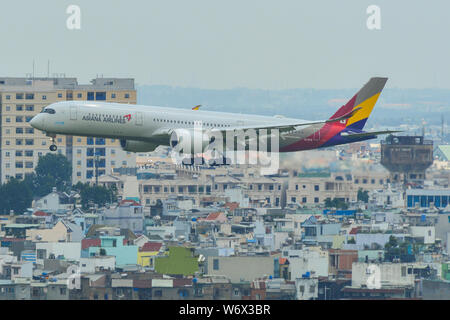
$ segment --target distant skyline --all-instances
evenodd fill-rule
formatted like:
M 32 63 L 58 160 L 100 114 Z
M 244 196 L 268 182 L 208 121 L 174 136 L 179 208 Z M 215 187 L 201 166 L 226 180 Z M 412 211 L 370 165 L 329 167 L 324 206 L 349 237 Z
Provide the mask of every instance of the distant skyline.
M 292 0 L 272 1 L 267 0 L 225 1 L 195 0 L 152 1 L 60 0 L 17 0 L 0 2 L 0 38 L 2 42 L 0 76 L 23 76 L 32 72 L 33 60 L 35 61 L 35 76 L 47 76 L 47 61 L 50 60 L 50 76 L 56 73 L 78 78 L 81 83 L 86 83 L 97 75 L 107 77 L 132 77 L 140 85 L 164 85 L 211 89 L 227 89 L 240 87 L 273 90 L 295 88 L 336 89 L 347 88 L 358 88 L 372 76 L 389 76 L 388 88 L 450 88 L 450 42 L 446 41 L 450 23 L 450 2 L 443 0 L 410 2 L 405 0 L 391 1 L 387 0 L 307 1 Z M 370 30 L 365 26 L 368 15 L 365 11 L 369 5 L 378 5 L 381 10 L 381 30 Z M 73 4 L 81 7 L 81 30 L 68 30 L 66 8 Z

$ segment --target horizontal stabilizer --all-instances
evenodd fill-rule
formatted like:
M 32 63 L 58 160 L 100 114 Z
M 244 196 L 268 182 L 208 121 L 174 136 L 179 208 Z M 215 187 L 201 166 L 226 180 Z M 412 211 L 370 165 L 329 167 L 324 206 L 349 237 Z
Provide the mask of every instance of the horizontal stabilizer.
M 391 131 L 387 130 L 389 131 L 380 131 L 370 132 L 354 133 L 342 132 L 341 135 L 342 136 L 350 138 L 359 138 L 371 136 L 376 136 L 384 134 L 389 134 L 401 132 L 402 131 Z

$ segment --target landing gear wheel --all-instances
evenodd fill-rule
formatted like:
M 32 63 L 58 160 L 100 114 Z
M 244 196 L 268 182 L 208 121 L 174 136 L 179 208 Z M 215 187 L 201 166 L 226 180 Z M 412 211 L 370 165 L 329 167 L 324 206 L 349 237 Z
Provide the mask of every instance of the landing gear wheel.
M 57 146 L 53 144 L 54 145 L 52 145 L 49 147 L 50 151 L 54 151 L 52 152 L 57 151 Z

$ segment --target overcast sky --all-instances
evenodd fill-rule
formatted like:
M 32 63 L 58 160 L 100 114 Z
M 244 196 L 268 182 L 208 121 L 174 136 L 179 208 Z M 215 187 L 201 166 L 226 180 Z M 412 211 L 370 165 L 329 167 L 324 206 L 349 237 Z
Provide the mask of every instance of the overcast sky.
M 32 60 L 36 62 L 35 75 L 47 76 L 47 60 L 51 61 L 51 73 L 64 73 L 85 82 L 99 74 L 114 77 L 134 77 L 138 84 L 160 84 L 218 89 L 241 87 L 269 89 L 304 88 L 358 88 L 372 76 L 389 76 L 388 87 L 427 88 L 431 87 L 450 88 L 450 42 L 448 36 L 450 29 L 450 0 L 423 1 L 389 0 L 317 0 L 313 1 L 287 0 L 272 1 L 264 0 L 129 0 L 125 1 L 89 0 L 13 0 L 1 0 L 0 5 L 1 76 L 24 76 L 32 71 Z M 367 6 L 377 4 L 381 10 L 381 30 L 369 30 L 366 26 Z M 66 9 L 71 3 L 81 7 L 81 30 L 68 30 Z

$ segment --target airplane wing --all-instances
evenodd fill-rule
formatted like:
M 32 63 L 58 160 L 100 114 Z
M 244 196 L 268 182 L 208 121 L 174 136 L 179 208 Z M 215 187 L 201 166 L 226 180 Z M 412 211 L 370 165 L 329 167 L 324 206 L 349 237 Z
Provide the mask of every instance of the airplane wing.
M 401 132 L 403 131 L 392 131 L 388 130 L 386 131 L 379 131 L 369 132 L 353 133 L 349 133 L 345 132 L 341 133 L 341 137 L 342 136 L 350 138 L 358 138 L 370 136 L 376 136 L 384 134 L 389 134 Z
M 295 130 L 295 127 L 315 125 L 318 124 L 323 124 L 337 122 L 345 120 L 352 117 L 357 112 L 362 108 L 359 107 L 339 117 L 331 118 L 327 120 L 298 122 L 294 121 L 280 124 L 261 125 L 243 126 L 229 127 L 225 129 L 214 128 L 210 131 L 227 131 L 242 130 L 253 129 L 257 130 L 266 129 L 279 129 L 282 131 L 290 131 Z

